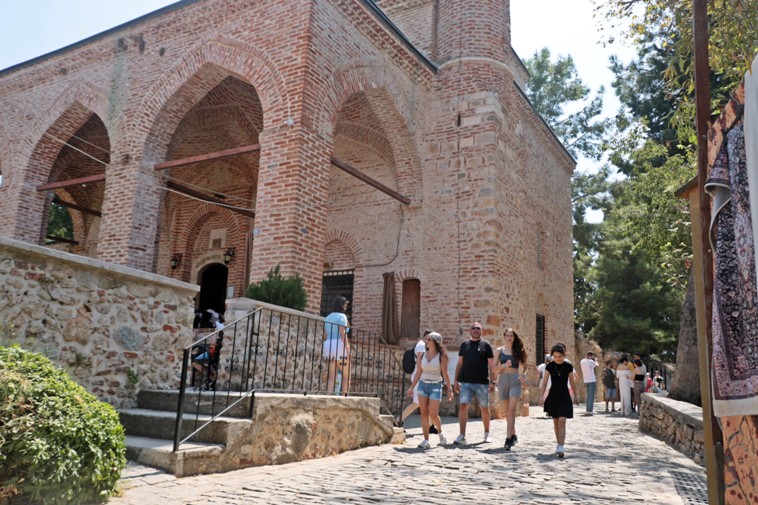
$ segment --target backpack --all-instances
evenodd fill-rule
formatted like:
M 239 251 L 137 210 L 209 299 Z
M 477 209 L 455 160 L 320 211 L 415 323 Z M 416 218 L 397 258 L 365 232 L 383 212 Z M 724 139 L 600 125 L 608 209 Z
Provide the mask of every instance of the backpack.
M 416 364 L 415 345 L 405 351 L 402 358 L 402 366 L 404 373 L 409 374 L 413 374 Z

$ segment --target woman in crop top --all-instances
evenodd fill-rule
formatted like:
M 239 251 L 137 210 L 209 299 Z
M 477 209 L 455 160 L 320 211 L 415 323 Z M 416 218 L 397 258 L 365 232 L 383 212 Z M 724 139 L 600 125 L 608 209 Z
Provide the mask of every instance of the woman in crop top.
M 525 376 L 526 368 L 526 355 L 522 340 L 512 328 L 508 328 L 504 334 L 504 345 L 496 349 L 494 372 L 499 373 L 498 388 L 498 393 L 503 409 L 506 414 L 507 428 L 507 436 L 504 447 L 508 451 L 517 441 L 515 430 L 515 423 L 516 411 L 522 392 L 522 382 Z M 519 375 L 519 366 L 523 372 Z
M 414 379 L 407 393 L 409 397 L 413 397 L 414 389 L 418 383 L 417 394 L 424 440 L 419 445 L 420 449 L 430 449 L 429 438 L 430 423 L 434 424 L 438 432 L 440 445 L 445 445 L 446 441 L 442 431 L 441 421 L 439 415 L 439 408 L 443 391 L 443 383 L 447 388 L 448 401 L 452 400 L 453 394 L 448 373 L 448 358 L 442 346 L 442 336 L 436 332 L 431 332 L 425 338 L 426 350 L 418 364 Z

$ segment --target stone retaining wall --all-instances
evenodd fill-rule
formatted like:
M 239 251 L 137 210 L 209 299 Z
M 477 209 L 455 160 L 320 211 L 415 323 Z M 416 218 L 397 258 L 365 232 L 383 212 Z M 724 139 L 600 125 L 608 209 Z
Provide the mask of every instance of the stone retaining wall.
M 136 391 L 143 388 L 174 388 L 178 386 L 181 347 L 192 339 L 193 299 L 199 287 L 161 276 L 18 241 L 0 237 L 0 345 L 19 344 L 22 348 L 44 354 L 58 365 L 68 370 L 76 381 L 101 400 L 120 408 L 135 405 Z
M 639 423 L 642 431 L 656 436 L 690 457 L 698 464 L 705 464 L 703 448 L 704 440 L 704 431 L 701 407 L 688 403 L 667 398 L 664 394 L 644 393 L 642 397 L 642 405 Z

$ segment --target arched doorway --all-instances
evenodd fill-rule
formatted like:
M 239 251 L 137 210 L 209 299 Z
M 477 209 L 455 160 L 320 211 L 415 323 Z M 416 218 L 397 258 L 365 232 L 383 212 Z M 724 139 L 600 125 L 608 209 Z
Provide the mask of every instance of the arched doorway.
M 200 286 L 199 300 L 197 308 L 202 314 L 206 313 L 207 309 L 211 309 L 218 313 L 223 315 L 225 311 L 225 304 L 227 288 L 228 269 L 225 265 L 218 263 L 212 263 L 201 270 L 198 275 L 198 283 Z

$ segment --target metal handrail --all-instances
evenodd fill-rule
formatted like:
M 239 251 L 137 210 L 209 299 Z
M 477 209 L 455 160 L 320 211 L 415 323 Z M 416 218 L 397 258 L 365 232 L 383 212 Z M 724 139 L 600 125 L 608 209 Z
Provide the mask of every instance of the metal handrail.
M 227 414 L 251 395 L 253 391 L 263 391 L 305 394 L 333 394 L 327 388 L 327 372 L 332 361 L 321 356 L 325 330 L 331 326 L 321 318 L 265 305 L 230 323 L 221 331 L 214 331 L 184 348 L 182 354 L 182 366 L 174 436 L 174 451 L 220 416 Z M 345 395 L 377 396 L 399 425 L 404 399 L 404 377 L 400 361 L 380 334 L 349 328 L 350 357 L 345 361 L 348 391 L 338 393 Z M 211 362 L 195 361 L 194 383 L 189 382 L 194 348 L 205 349 L 220 336 L 223 331 L 223 344 L 216 358 L 218 362 L 215 370 Z M 197 393 L 193 412 L 185 412 L 189 396 L 193 390 Z M 188 434 L 181 436 L 188 422 L 193 422 Z M 246 417 L 252 418 L 252 402 Z

